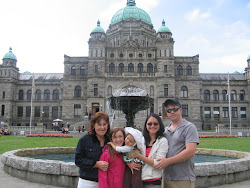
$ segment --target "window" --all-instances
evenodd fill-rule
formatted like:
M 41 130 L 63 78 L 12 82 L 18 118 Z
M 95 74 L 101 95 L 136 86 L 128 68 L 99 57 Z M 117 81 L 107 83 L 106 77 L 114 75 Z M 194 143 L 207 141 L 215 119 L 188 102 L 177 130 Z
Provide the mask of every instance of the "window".
M 218 118 L 219 120 L 220 116 L 220 112 L 218 111 L 220 111 L 219 107 L 214 107 L 213 111 L 214 117 L 214 118 Z
M 188 96 L 188 88 L 186 86 L 182 86 L 181 89 L 181 97 L 183 98 L 187 98 Z
M 168 68 L 167 70 L 167 65 L 164 65 L 164 72 L 167 72 Z
M 50 100 L 50 91 L 48 89 L 44 91 L 44 100 Z
M 210 107 L 205 107 L 204 114 L 205 114 L 205 118 L 211 118 L 211 112 Z
M 232 107 L 232 118 L 237 118 L 238 116 L 237 111 L 237 107 Z
M 172 51 L 170 49 L 169 51 L 169 57 L 173 56 L 172 55 Z
M 96 50 L 96 57 L 98 57 L 98 50 Z
M 53 92 L 53 100 L 59 100 L 59 92 L 56 88 Z
M 152 73 L 153 71 L 153 66 L 150 62 L 147 66 L 147 72 Z
M 19 100 L 24 100 L 24 91 L 23 90 L 19 90 Z
M 17 111 L 17 117 L 23 117 L 23 107 L 22 106 L 18 106 Z
M 114 73 L 115 71 L 115 67 L 114 63 L 111 63 L 109 66 L 109 71 L 110 73 Z
M 177 66 L 177 75 L 183 75 L 183 69 L 181 65 Z
M 43 116 L 44 117 L 49 117 L 49 106 L 44 106 L 43 109 L 43 113 L 44 111 Z
M 186 75 L 192 75 L 192 67 L 188 65 L 186 68 Z
M 166 58 L 167 54 L 167 51 L 165 49 L 164 51 L 164 55 Z
M 228 118 L 229 116 L 229 111 L 228 107 L 223 107 L 223 118 Z
M 140 63 L 138 65 L 138 72 L 143 72 L 143 65 L 144 64 Z
M 53 118 L 58 118 L 58 108 L 59 107 L 56 106 L 52 107 L 52 118 L 55 119 Z
M 98 71 L 98 65 L 95 65 L 95 72 L 97 75 Z
M 37 100 L 41 100 L 41 90 L 38 89 L 36 92 L 35 99 Z
M 168 84 L 164 84 L 164 97 L 167 97 L 168 95 Z
M 148 58 L 151 58 L 152 56 L 152 54 L 150 52 L 148 55 Z
M 209 90 L 205 90 L 204 93 L 204 101 L 209 101 L 210 99 L 210 94 Z
M 74 66 L 72 66 L 71 69 L 71 75 L 76 75 L 76 69 L 78 69 Z
M 161 58 L 161 50 L 159 50 L 159 55 Z
M 237 94 L 235 90 L 232 90 L 231 93 L 231 99 L 232 101 L 237 100 L 236 96 Z
M 130 53 L 129 56 L 129 58 L 132 58 L 133 56 L 134 55 Z
M 76 86 L 75 89 L 75 90 L 74 94 L 75 98 L 80 98 L 81 96 L 81 87 L 80 86 Z
M 2 108 L 1 112 L 1 116 L 4 116 L 5 114 L 5 105 L 2 105 L 2 106 L 1 110 Z
M 134 72 L 134 66 L 131 62 L 128 66 L 128 72 Z
M 27 100 L 31 100 L 32 92 L 33 91 L 29 90 L 27 92 Z
M 142 54 L 140 52 L 139 57 L 142 58 Z
M 222 99 L 223 101 L 227 101 L 228 99 L 227 90 L 223 90 L 222 93 Z
M 118 67 L 118 71 L 121 73 L 125 72 L 124 71 L 124 64 L 122 63 L 120 63 Z
M 35 106 L 35 112 L 34 116 L 36 117 L 40 117 L 40 106 Z
M 184 117 L 188 117 L 188 105 L 184 105 L 186 104 L 182 105 L 182 116 Z
M 124 58 L 122 57 L 124 56 L 121 52 L 120 57 L 120 58 Z
M 214 101 L 218 101 L 219 99 L 219 94 L 218 90 L 214 90 L 213 93 L 213 99 Z
M 81 105 L 79 104 L 75 104 L 74 107 L 74 116 L 80 116 L 81 114 Z
M 245 91 L 243 90 L 240 91 L 239 99 L 240 101 L 244 101 L 245 99 Z
M 98 84 L 94 84 L 94 96 L 98 96 Z
M 80 69 L 80 75 L 86 75 L 86 68 L 83 66 L 81 66 Z
M 30 117 L 31 111 L 31 106 L 26 106 L 26 117 Z
M 110 57 L 113 58 L 114 56 L 113 52 L 112 54 L 111 52 Z
M 246 118 L 246 107 L 242 107 L 241 106 L 240 111 L 241 118 Z

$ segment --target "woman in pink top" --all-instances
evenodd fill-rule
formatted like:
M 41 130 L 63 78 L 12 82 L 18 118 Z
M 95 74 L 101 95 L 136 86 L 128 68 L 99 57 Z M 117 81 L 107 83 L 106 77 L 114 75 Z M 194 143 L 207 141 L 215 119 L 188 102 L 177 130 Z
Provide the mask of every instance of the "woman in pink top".
M 103 149 L 103 152 L 99 160 L 101 161 L 105 161 L 109 163 L 108 169 L 107 171 L 103 171 L 99 168 L 98 174 L 99 188 L 122 188 L 123 186 L 123 181 L 125 169 L 125 164 L 123 160 L 123 155 L 115 151 L 110 145 L 106 145 Z M 125 133 L 123 129 L 124 128 L 113 128 L 110 132 L 110 136 L 111 142 L 112 142 L 117 146 L 122 146 L 124 143 Z

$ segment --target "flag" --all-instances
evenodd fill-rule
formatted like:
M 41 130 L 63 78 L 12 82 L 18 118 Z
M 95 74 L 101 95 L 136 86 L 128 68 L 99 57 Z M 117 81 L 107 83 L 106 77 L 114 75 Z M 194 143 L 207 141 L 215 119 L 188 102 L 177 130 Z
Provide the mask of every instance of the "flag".
M 32 90 L 34 94 L 35 88 L 35 80 L 34 75 L 33 73 L 32 84 Z

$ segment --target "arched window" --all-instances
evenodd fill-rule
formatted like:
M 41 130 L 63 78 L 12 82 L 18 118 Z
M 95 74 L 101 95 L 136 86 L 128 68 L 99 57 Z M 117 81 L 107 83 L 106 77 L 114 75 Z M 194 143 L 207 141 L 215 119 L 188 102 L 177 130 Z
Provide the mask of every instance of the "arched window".
M 86 75 L 86 70 L 85 66 L 81 66 L 80 69 L 80 74 L 82 75 Z
M 76 66 L 72 66 L 71 69 L 71 75 L 76 75 L 76 70 L 77 70 Z
M 177 75 L 183 75 L 183 68 L 180 64 L 178 67 L 177 65 Z
M 31 100 L 32 92 L 33 91 L 29 90 L 27 92 L 27 100 Z
M 204 93 L 204 101 L 209 101 L 210 99 L 210 94 L 209 90 L 205 90 Z
M 59 100 L 59 92 L 56 88 L 53 92 L 53 100 Z
M 189 64 L 186 68 L 186 75 L 192 75 L 192 68 Z
M 139 57 L 142 58 L 142 54 L 140 52 Z
M 128 66 L 128 72 L 134 72 L 134 66 L 131 62 Z
M 112 54 L 111 52 L 110 57 L 113 58 L 114 56 L 113 52 Z
M 148 65 L 147 63 L 147 72 L 148 72 L 152 73 L 153 71 L 153 66 L 150 62 Z
M 50 100 L 50 90 L 46 89 L 44 92 L 44 100 Z
M 138 65 L 138 72 L 143 72 L 143 65 L 144 64 L 140 63 Z
M 124 71 L 124 64 L 122 63 L 120 63 L 118 67 L 118 71 L 121 73 L 125 72 Z
M 228 99 L 227 90 L 223 90 L 222 93 L 222 99 L 223 101 L 227 101 Z
M 214 101 L 218 101 L 219 99 L 219 94 L 218 90 L 214 90 L 213 93 L 213 99 Z
M 133 54 L 130 53 L 129 56 L 131 59 L 133 56 Z
M 124 56 L 121 52 L 120 57 L 120 58 L 124 58 L 122 57 Z
M 231 93 L 231 99 L 232 101 L 237 100 L 237 94 L 235 90 L 232 90 Z
M 80 98 L 81 96 L 81 87 L 80 86 L 76 86 L 75 89 L 74 95 L 76 98 Z
M 19 100 L 24 100 L 24 91 L 23 90 L 19 90 L 19 98 L 18 96 Z
M 239 100 L 241 101 L 245 100 L 245 91 L 243 90 L 240 91 Z
M 186 98 L 188 97 L 188 88 L 186 86 L 182 86 L 181 89 L 181 97 Z
M 150 52 L 148 55 L 148 58 L 151 58 L 152 56 L 152 54 Z
M 39 88 L 37 91 L 36 89 L 35 99 L 37 100 L 41 100 L 41 90 Z
M 114 73 L 115 71 L 115 67 L 114 63 L 111 63 L 109 66 L 109 71 L 110 73 Z

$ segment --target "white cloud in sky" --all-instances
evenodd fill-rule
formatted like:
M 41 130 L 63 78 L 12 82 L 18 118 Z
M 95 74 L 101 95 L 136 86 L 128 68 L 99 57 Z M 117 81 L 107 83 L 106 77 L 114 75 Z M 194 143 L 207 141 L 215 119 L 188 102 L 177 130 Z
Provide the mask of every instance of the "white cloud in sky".
M 248 2 L 247 7 L 248 8 L 250 8 L 250 2 Z
M 212 15 L 208 12 L 206 12 L 202 13 L 199 8 L 197 8 L 187 13 L 184 17 L 185 19 L 191 22 L 196 21 L 202 19 L 206 19 L 210 17 Z

